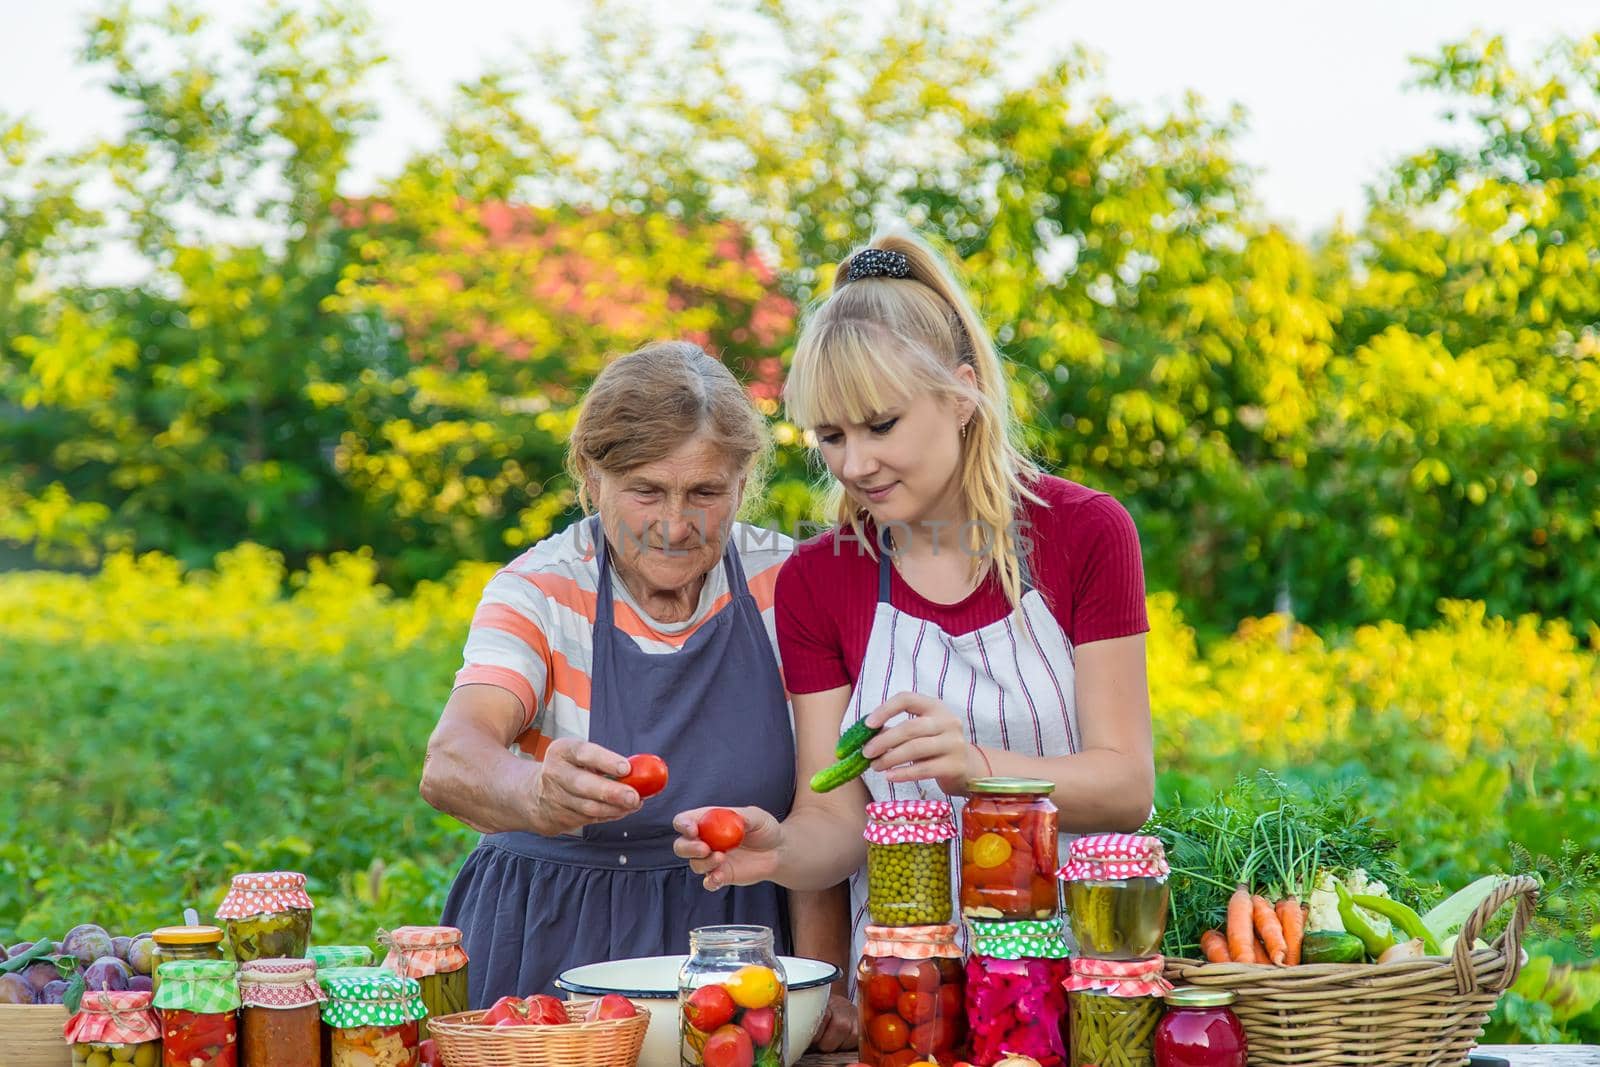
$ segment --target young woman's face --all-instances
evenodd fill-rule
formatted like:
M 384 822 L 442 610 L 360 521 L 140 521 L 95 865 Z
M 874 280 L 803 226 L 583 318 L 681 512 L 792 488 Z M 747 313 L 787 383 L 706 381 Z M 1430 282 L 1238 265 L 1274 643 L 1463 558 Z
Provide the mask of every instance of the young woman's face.
M 963 421 L 970 417 L 970 406 L 956 399 L 925 394 L 914 395 L 863 422 L 819 425 L 814 430 L 822 457 L 851 500 L 865 508 L 880 529 L 890 523 L 907 523 L 916 538 L 927 535 L 916 526 L 936 520 L 960 524 L 958 475 L 960 469 Z M 953 528 L 943 532 L 942 543 L 950 543 L 956 532 Z

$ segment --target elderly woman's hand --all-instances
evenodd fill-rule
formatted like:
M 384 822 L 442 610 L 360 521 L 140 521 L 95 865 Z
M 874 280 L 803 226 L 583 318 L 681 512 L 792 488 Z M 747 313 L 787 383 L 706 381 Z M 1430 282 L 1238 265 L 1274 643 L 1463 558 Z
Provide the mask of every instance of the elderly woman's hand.
M 783 842 L 783 827 L 771 814 L 757 807 L 731 808 L 744 822 L 744 838 L 737 847 L 727 852 L 716 851 L 698 837 L 698 824 L 705 813 L 714 809 L 703 807 L 682 812 L 673 818 L 673 826 L 680 836 L 674 843 L 674 854 L 689 860 L 692 871 L 704 875 L 704 887 L 710 892 L 731 885 L 747 885 L 769 880 L 775 867 L 776 853 Z
M 540 772 L 535 778 L 531 805 L 534 827 L 540 833 L 548 836 L 575 831 L 590 824 L 615 820 L 630 814 L 640 807 L 641 800 L 636 790 L 611 779 L 629 772 L 628 760 L 594 743 L 566 738 L 552 742 L 544 754 Z

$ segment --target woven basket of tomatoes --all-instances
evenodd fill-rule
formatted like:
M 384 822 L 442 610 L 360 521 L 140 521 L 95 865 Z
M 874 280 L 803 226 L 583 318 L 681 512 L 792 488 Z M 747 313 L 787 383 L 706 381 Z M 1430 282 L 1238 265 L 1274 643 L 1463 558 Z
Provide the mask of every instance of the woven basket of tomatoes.
M 616 994 L 585 1004 L 564 1003 L 546 994 L 527 998 L 506 997 L 486 1011 L 470 1011 L 446 1015 L 430 1020 L 429 1028 L 445 1067 L 636 1067 L 649 1023 L 649 1012 Z

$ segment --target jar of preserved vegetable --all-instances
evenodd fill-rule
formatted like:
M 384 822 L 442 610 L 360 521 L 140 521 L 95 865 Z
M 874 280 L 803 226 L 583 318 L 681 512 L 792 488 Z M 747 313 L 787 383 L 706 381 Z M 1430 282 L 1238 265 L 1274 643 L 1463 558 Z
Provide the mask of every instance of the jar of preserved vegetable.
M 1140 960 L 1105 960 L 1079 957 L 1072 960 L 1072 972 L 1066 983 L 1071 1014 L 1071 1067 L 1154 1067 L 1155 1030 L 1163 1012 L 1162 996 L 1172 988 L 1162 976 L 1164 959 L 1158 956 Z
M 431 1018 L 468 1010 L 468 958 L 461 944 L 461 930 L 448 926 L 405 926 L 379 935 L 380 943 L 388 945 L 389 951 L 382 965 L 386 969 L 418 980 L 423 1002 Z M 420 1031 L 425 1039 L 428 1034 L 427 1021 L 423 1020 Z
M 159 988 L 161 964 L 182 959 L 205 959 L 220 960 L 225 957 L 221 945 L 223 931 L 220 927 L 209 925 L 160 927 L 152 932 L 153 949 L 152 962 L 152 992 Z
M 309 959 L 259 959 L 239 965 L 240 1007 L 240 1027 L 243 1067 L 323 1067 L 321 1005 L 325 998 L 316 980 L 316 968 Z
M 1143 959 L 1159 951 L 1166 927 L 1169 902 L 1168 877 L 1170 870 L 1161 842 L 1156 837 L 1120 834 L 1101 834 L 1078 838 L 1070 846 L 1068 863 L 1061 868 L 1060 877 L 1067 882 L 1066 898 L 1071 927 L 1079 955 L 1103 959 Z
M 947 1067 L 961 1059 L 966 1039 L 965 980 L 955 924 L 914 926 L 867 926 L 862 957 L 857 968 L 861 1061 L 871 1067 L 906 1067 L 913 1062 L 930 1060 Z
M 1005 922 L 970 922 L 971 952 L 966 968 L 966 1012 L 971 1032 L 971 1062 L 978 1067 L 987 1067 L 1012 1054 L 1028 1055 L 1045 1067 L 1063 1067 L 1068 1057 L 1069 1013 L 1064 983 L 1070 974 L 1069 953 L 1058 919 Z
M 1058 913 L 1057 870 L 1060 864 L 1057 852 L 1057 810 L 1047 797 L 1054 789 L 1053 783 L 1035 779 L 992 777 L 972 780 L 961 818 L 960 904 L 963 917 L 991 920 L 1048 919 Z
M 331 1062 L 327 1067 L 418 1067 L 420 1038 L 418 1024 L 426 1015 L 417 980 L 380 968 L 340 968 L 322 972 L 318 977 L 328 998 L 323 1007 L 323 1020 L 331 1029 Z
M 890 926 L 945 925 L 951 918 L 952 902 L 949 843 L 955 836 L 952 805 L 947 801 L 907 800 L 868 803 L 866 810 L 868 821 L 866 827 L 869 919 L 872 924 Z
M 1245 1031 L 1230 1007 L 1236 995 L 1230 990 L 1178 986 L 1165 994 L 1166 1013 L 1157 1027 L 1155 1038 L 1155 1067 L 1247 1067 L 1247 1044 Z
M 680 1060 L 683 1067 L 726 1063 L 728 1053 L 758 1067 L 783 1067 L 787 993 L 785 973 L 773 950 L 773 933 L 768 927 L 752 925 L 721 925 L 697 928 L 690 932 L 690 954 L 678 975 L 680 1014 Z
M 161 1014 L 163 1067 L 238 1067 L 237 1012 L 240 1005 L 236 964 L 223 960 L 178 960 L 160 965 L 161 984 L 155 995 L 154 1004 Z
M 330 968 L 349 967 L 369 967 L 375 964 L 375 955 L 372 949 L 364 945 L 326 945 L 309 947 L 306 955 L 315 965 L 319 971 Z
M 262 958 L 304 958 L 310 945 L 313 904 L 305 889 L 306 876 L 295 872 L 262 872 L 234 875 L 230 889 L 217 911 L 217 917 L 225 921 L 232 953 L 238 962 Z
M 71 1047 L 71 1057 L 74 1067 L 109 1067 L 113 1064 L 130 1064 L 134 1067 L 158 1067 L 160 1060 L 160 1023 L 151 1009 L 152 995 L 147 991 L 122 991 L 88 990 L 83 993 L 78 1012 L 69 1018 L 63 1029 L 64 1038 Z

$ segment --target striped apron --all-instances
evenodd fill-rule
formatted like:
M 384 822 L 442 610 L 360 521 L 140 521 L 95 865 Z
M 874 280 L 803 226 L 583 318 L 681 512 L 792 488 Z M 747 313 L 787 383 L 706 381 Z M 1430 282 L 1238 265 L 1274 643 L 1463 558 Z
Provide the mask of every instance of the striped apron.
M 862 665 L 841 725 L 841 733 L 899 692 L 916 692 L 942 700 L 965 724 L 968 740 L 983 747 L 1045 757 L 1074 754 L 1082 747 L 1075 706 L 1073 650 L 1070 640 L 1033 584 L 1025 556 L 1022 560 L 1023 591 L 1018 612 L 969 633 L 952 636 L 934 624 L 896 609 L 890 602 L 891 564 L 887 553 L 881 553 L 878 568 L 878 599 Z M 952 801 L 958 817 L 965 798 L 947 796 L 933 780 L 891 783 L 880 773 L 870 769 L 863 777 L 873 800 L 935 799 Z M 859 959 L 866 922 L 867 884 L 864 866 L 851 875 L 852 949 Z M 1071 837 L 1062 834 L 1059 845 L 1063 855 Z

